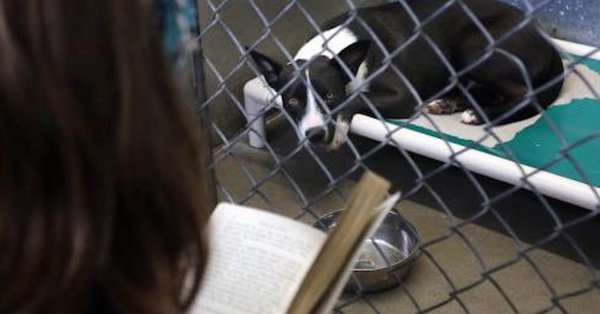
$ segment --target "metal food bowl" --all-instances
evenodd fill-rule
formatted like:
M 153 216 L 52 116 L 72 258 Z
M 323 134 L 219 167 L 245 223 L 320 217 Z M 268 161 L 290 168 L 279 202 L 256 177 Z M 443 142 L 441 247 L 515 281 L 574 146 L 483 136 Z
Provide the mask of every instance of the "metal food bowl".
M 345 291 L 350 292 L 360 290 L 364 292 L 376 292 L 397 286 L 400 280 L 404 280 L 409 273 L 412 263 L 419 254 L 420 239 L 415 227 L 400 215 L 390 211 L 372 238 L 365 240 L 359 257 L 353 268 L 353 275 L 346 285 Z M 338 210 L 323 216 L 315 222 L 313 226 L 326 232 L 334 227 L 336 219 L 342 211 Z

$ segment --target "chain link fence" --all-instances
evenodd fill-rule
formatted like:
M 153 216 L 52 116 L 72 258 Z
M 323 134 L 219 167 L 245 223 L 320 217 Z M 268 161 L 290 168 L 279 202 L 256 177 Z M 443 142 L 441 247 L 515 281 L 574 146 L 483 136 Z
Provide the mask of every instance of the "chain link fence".
M 342 296 L 336 310 L 340 313 L 505 313 L 563 313 L 570 312 L 593 313 L 600 311 L 599 284 L 597 266 L 600 259 L 598 230 L 600 150 L 596 150 L 600 135 L 600 115 L 590 117 L 600 105 L 597 89 L 600 82 L 600 61 L 595 61 L 596 49 L 566 49 L 548 36 L 563 53 L 565 85 L 557 103 L 527 124 L 518 128 L 462 126 L 450 123 L 446 119 L 460 120 L 460 115 L 441 117 L 416 111 L 410 119 L 384 124 L 382 136 L 367 138 L 351 133 L 345 146 L 335 152 L 298 138 L 296 120 L 278 105 L 276 94 L 264 99 L 264 105 L 249 113 L 243 85 L 261 75 L 250 57 L 248 48 L 263 52 L 284 63 L 291 62 L 297 50 L 312 34 L 324 32 L 323 23 L 343 12 L 355 12 L 358 8 L 380 4 L 384 1 L 200 0 L 197 5 L 201 24 L 190 49 L 201 48 L 201 64 L 196 65 L 200 94 L 199 108 L 215 141 L 211 166 L 216 175 L 219 200 L 263 208 L 310 223 L 326 213 L 340 208 L 355 179 L 366 169 L 374 170 L 391 180 L 404 194 L 397 211 L 414 223 L 422 238 L 421 253 L 409 278 L 397 278 L 398 287 L 375 295 L 359 290 Z M 417 23 L 412 36 L 427 39 L 433 49 L 438 49 L 423 28 L 450 7 L 459 6 L 483 34 L 493 38 L 469 8 L 467 0 L 448 0 L 431 16 L 423 18 L 411 11 L 411 0 L 397 0 Z M 517 174 L 513 179 L 488 179 L 489 174 L 472 165 L 465 158 L 472 152 L 486 154 L 510 163 L 505 172 L 514 168 Z M 406 130 L 437 139 L 432 145 L 442 145 L 447 153 L 442 157 L 424 154 L 403 142 Z M 525 12 L 523 21 L 514 25 L 512 34 L 531 22 L 548 6 L 570 6 L 560 1 L 523 1 L 516 1 Z M 539 156 L 543 152 L 533 149 L 550 140 L 557 143 L 538 163 L 528 159 L 527 155 Z M 537 178 L 551 173 L 547 183 L 553 191 L 564 191 L 564 197 L 551 194 Z M 370 104 L 371 115 L 377 121 L 386 121 L 374 104 Z M 417 108 L 421 108 L 445 92 L 441 91 L 435 97 L 420 100 Z M 248 145 L 248 137 L 254 137 L 263 147 L 259 149 Z M 390 60 L 403 50 L 402 46 L 386 53 Z M 572 201 L 579 190 L 585 194 L 586 201 Z M 564 134 L 565 128 L 577 131 L 574 136 Z M 350 13 L 347 23 L 361 18 Z M 526 97 L 533 97 L 537 90 L 529 90 Z M 461 69 L 450 69 L 457 78 Z M 388 60 L 381 68 L 394 67 Z M 377 43 L 382 40 L 373 34 L 372 40 Z M 369 24 L 359 20 L 368 32 Z M 497 41 L 487 48 L 497 49 Z M 562 121 L 564 114 L 574 117 Z M 261 129 L 264 118 L 267 132 Z M 580 205 L 573 206 L 556 198 Z

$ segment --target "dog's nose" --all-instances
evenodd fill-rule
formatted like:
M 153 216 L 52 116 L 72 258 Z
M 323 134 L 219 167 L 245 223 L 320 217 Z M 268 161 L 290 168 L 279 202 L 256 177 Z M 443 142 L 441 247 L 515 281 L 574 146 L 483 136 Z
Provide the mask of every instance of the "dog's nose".
M 306 138 L 312 143 L 315 143 L 324 141 L 324 140 L 326 133 L 324 128 L 320 127 L 314 127 L 316 128 L 311 128 L 306 131 L 305 134 Z

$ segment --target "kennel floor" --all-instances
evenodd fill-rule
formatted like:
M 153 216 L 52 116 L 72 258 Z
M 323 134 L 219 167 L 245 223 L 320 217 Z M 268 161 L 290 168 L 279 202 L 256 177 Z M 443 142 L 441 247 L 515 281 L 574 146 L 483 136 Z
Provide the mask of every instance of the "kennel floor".
M 243 201 L 246 205 L 269 209 L 287 216 L 296 217 L 301 207 L 302 203 L 289 179 L 281 172 L 271 176 L 273 169 L 278 168 L 269 152 L 240 143 L 233 147 L 230 156 L 223 159 L 217 164 L 216 173 L 219 182 L 226 190 L 226 196 L 221 189 L 220 199 L 224 201 L 232 200 Z M 438 263 L 456 288 L 467 286 L 481 279 L 482 266 L 458 235 L 455 234 L 442 241 L 426 248 L 430 258 L 423 254 L 418 258 L 410 275 L 403 285 L 423 309 L 448 299 L 452 287 L 435 265 L 434 261 Z M 521 313 L 533 313 L 550 306 L 551 294 L 529 263 L 521 260 L 491 276 L 511 300 Z M 559 295 L 571 291 L 582 289 L 589 286 L 590 273 L 584 265 L 544 249 L 536 249 L 529 254 L 530 259 L 540 270 Z M 512 260 L 516 257 L 517 244 L 512 238 L 502 233 L 472 224 L 459 229 L 475 248 L 488 269 Z M 424 243 L 444 235 L 448 230 L 451 219 L 438 209 L 408 200 L 398 204 L 399 212 L 415 225 Z M 342 313 L 413 313 L 416 308 L 402 288 L 395 288 L 381 293 L 366 295 L 342 308 Z M 489 279 L 457 296 L 472 313 L 510 313 L 511 309 Z M 314 175 L 315 171 L 305 157 L 299 156 L 285 163 L 288 174 L 296 181 L 309 199 L 326 188 L 328 181 L 321 176 Z M 560 303 L 570 313 L 596 313 L 600 306 L 600 293 L 597 289 Z M 318 215 L 340 208 L 344 200 L 336 193 L 331 193 L 310 207 Z M 465 313 L 456 300 L 452 300 L 443 306 L 436 309 L 431 313 Z M 353 180 L 346 180 L 339 184 L 339 193 L 349 193 L 354 184 Z M 257 187 L 244 173 L 250 174 L 256 181 L 270 177 L 265 183 Z M 314 217 L 306 215 L 299 218 L 307 223 L 313 223 Z M 458 209 L 448 198 L 448 205 Z M 285 142 L 285 139 L 273 139 L 274 142 Z M 353 297 L 345 295 L 342 302 Z M 242 161 L 246 171 L 239 168 Z M 260 193 L 248 193 L 256 190 Z

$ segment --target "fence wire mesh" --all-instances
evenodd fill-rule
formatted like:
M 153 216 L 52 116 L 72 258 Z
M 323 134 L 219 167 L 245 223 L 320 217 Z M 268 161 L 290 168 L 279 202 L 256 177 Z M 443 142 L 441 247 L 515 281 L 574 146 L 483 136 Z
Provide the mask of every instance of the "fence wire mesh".
M 499 47 L 501 43 L 530 23 L 536 23 L 537 13 L 561 1 L 517 1 L 525 13 L 521 21 L 502 37 L 494 37 L 470 8 L 467 0 L 446 0 L 430 16 L 422 17 L 412 11 L 412 0 L 397 0 L 417 26 L 403 44 L 390 50 L 359 15 L 350 13 L 344 24 L 359 23 L 384 55 L 380 70 L 396 73 L 418 102 L 412 117 L 399 124 L 387 124 L 383 140 L 375 141 L 351 134 L 342 150 L 332 152 L 299 137 L 297 121 L 272 98 L 256 114 L 247 112 L 243 91 L 245 82 L 262 75 L 248 54 L 250 49 L 268 53 L 283 63 L 291 63 L 299 74 L 315 59 L 303 64 L 292 63 L 296 51 L 311 35 L 325 32 L 322 23 L 337 15 L 384 2 L 344 0 L 336 1 L 202 0 L 198 2 L 201 26 L 192 49 L 201 48 L 205 84 L 199 108 L 218 143 L 214 149 L 212 167 L 216 173 L 219 200 L 264 208 L 312 224 L 323 214 L 341 207 L 357 176 L 366 169 L 374 170 L 391 180 L 404 193 L 397 211 L 414 223 L 421 235 L 420 256 L 408 278 L 396 278 L 399 287 L 380 293 L 366 293 L 360 288 L 343 296 L 335 310 L 340 313 L 395 313 L 404 312 L 479 313 L 530 312 L 537 313 L 600 312 L 598 266 L 597 216 L 600 209 L 597 205 L 584 209 L 555 200 L 544 193 L 534 181 L 536 175 L 553 169 L 558 164 L 566 164 L 593 196 L 592 200 L 599 203 L 594 175 L 581 161 L 580 148 L 600 138 L 600 128 L 580 132 L 577 138 L 566 138 L 558 121 L 536 102 L 524 101 L 517 106 L 533 105 L 542 113 L 536 118 L 547 125 L 545 132 L 556 138 L 559 146 L 551 157 L 529 172 L 497 127 L 481 127 L 481 134 L 454 150 L 456 142 L 435 115 L 423 113 L 423 107 L 456 87 L 468 96 L 469 89 L 460 78 L 494 53 L 503 53 L 526 74 L 525 65 L 515 56 Z M 447 10 L 458 6 L 489 42 L 480 58 L 464 69 L 454 68 L 425 28 Z M 449 73 L 448 85 L 424 100 L 392 60 L 416 39 L 425 41 L 443 63 Z M 495 142 L 494 148 L 521 172 L 514 184 L 504 184 L 478 174 L 462 160 L 462 156 Z M 425 158 L 408 150 L 393 137 L 418 119 L 427 124 L 430 134 L 442 140 L 451 152 L 444 163 Z M 582 55 L 564 53 L 565 72 L 555 79 L 577 82 L 579 95 L 572 98 L 600 101 L 596 78 L 584 63 L 597 51 L 591 50 Z M 364 93 L 356 92 L 351 97 L 361 98 L 370 109 L 369 116 L 385 121 L 378 108 Z M 251 135 L 259 137 L 265 145 L 261 150 L 249 147 L 246 139 Z M 330 119 L 345 107 L 328 108 L 320 98 L 321 107 Z M 268 137 L 250 125 L 265 118 Z M 524 100 L 532 100 L 541 89 L 530 85 Z M 595 169 L 599 170 L 600 154 L 591 152 Z M 513 109 L 502 116 L 483 118 L 488 123 L 512 114 Z M 472 98 L 470 103 L 478 113 L 484 112 Z M 367 84 L 379 75 L 375 72 L 362 83 Z M 307 79 L 297 76 L 308 86 Z M 571 186 L 563 186 L 567 194 Z

